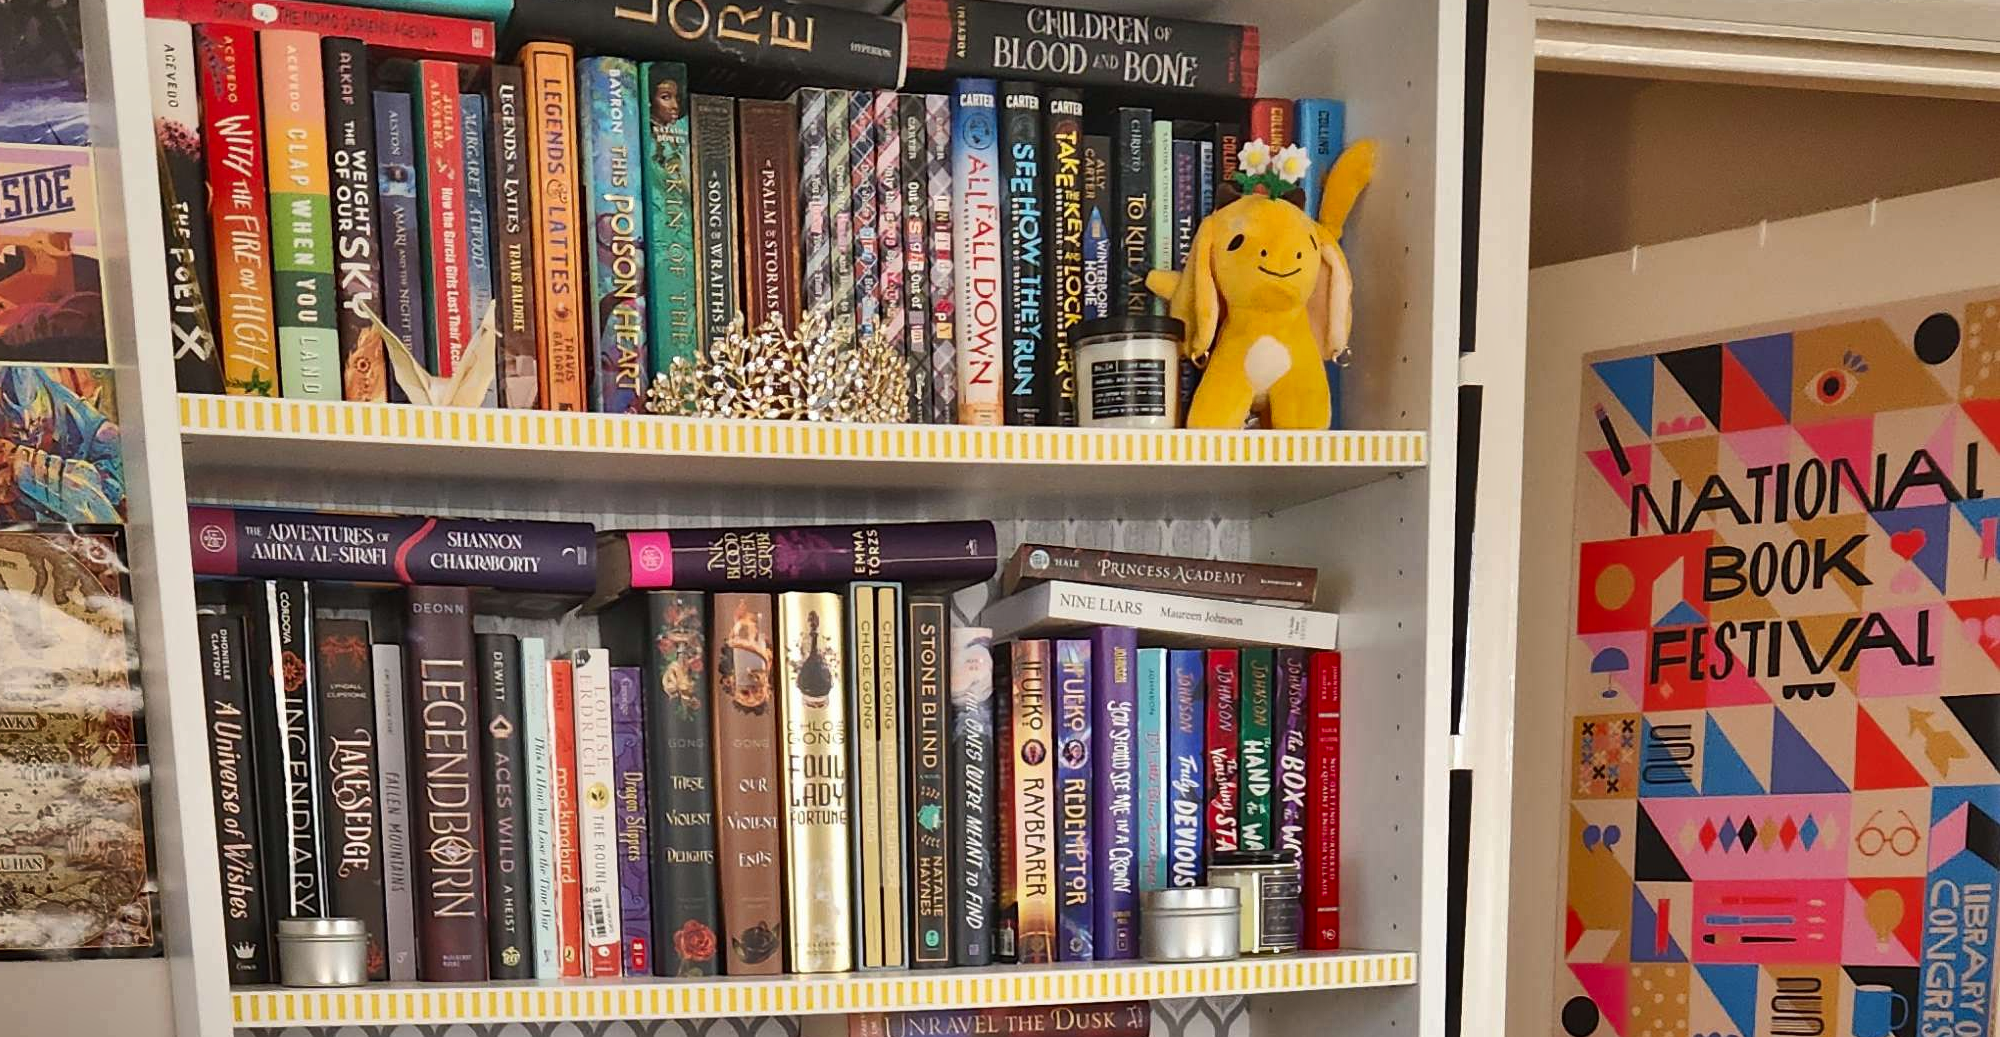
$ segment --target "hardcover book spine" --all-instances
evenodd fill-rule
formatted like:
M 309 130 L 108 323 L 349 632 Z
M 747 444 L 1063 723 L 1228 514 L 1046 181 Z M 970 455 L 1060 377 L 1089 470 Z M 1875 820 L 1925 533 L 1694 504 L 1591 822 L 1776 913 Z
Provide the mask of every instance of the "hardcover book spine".
M 1252 103 L 1248 120 L 1247 139 L 1263 139 L 1273 154 L 1293 142 L 1293 103 L 1287 100 L 1272 98 L 1259 98 Z
M 947 789 L 948 737 L 949 597 L 941 594 L 910 594 L 906 615 L 907 670 L 910 698 L 910 810 L 911 884 L 913 897 L 911 961 L 918 969 L 951 965 L 952 863 L 955 852 L 947 834 L 952 823 Z
M 596 57 L 578 61 L 578 102 L 584 159 L 588 167 L 589 267 L 592 284 L 593 340 L 596 360 L 592 380 L 592 409 L 605 413 L 640 413 L 649 376 L 646 339 L 645 252 L 641 210 L 641 142 L 637 66 L 623 58 Z
M 1203 653 L 1199 650 L 1175 650 L 1169 653 L 1167 758 L 1168 810 L 1167 855 L 1170 886 L 1191 887 L 1202 885 L 1205 870 L 1203 828 L 1205 755 L 1203 749 L 1206 713 Z
M 1206 654 L 1208 699 L 1205 742 L 1207 765 L 1207 830 L 1212 854 L 1235 852 L 1239 847 L 1238 833 L 1239 789 L 1238 762 L 1239 734 L 1239 649 L 1209 649 Z
M 1015 870 L 1010 880 L 1016 891 L 1015 932 L 1015 959 L 1021 964 L 1040 964 L 1055 961 L 1056 935 L 1056 807 L 1054 761 L 1055 720 L 1049 680 L 1052 660 L 1051 643 L 1044 640 L 1015 641 L 1010 654 L 1012 746 L 1012 805 Z
M 907 690 L 901 678 L 901 661 L 905 652 L 900 585 L 880 584 L 872 586 L 876 602 L 876 653 L 878 708 L 878 806 L 882 839 L 879 850 L 883 874 L 883 964 L 896 969 L 909 968 L 907 888 L 908 861 L 905 849 L 903 796 L 907 786 L 904 735 Z
M 1196 174 L 1198 187 L 1198 201 L 1196 211 L 1196 223 L 1214 210 L 1215 170 L 1214 156 L 1215 142 L 1205 139 L 1197 142 Z M 1180 251 L 1183 258 L 1190 249 L 1183 247 Z
M 399 91 L 376 91 L 373 96 L 377 162 L 377 191 L 380 208 L 381 302 L 383 324 L 414 354 L 422 354 L 427 323 L 421 247 L 421 227 L 413 103 L 410 93 Z M 389 378 L 386 398 L 399 401 L 403 398 L 399 387 Z
M 382 273 L 378 243 L 380 224 L 376 185 L 375 131 L 366 46 L 356 39 L 325 39 L 323 47 L 330 163 L 333 231 L 339 304 L 338 323 L 342 378 L 341 398 L 351 401 L 387 401 L 388 365 L 383 342 L 374 331 L 373 320 L 382 314 Z
M 1178 270 L 1183 268 L 1191 245 L 1201 203 L 1200 162 L 1201 142 L 1193 140 L 1173 140 L 1172 145 L 1172 231 L 1170 260 L 1165 268 Z
M 244 30 L 285 29 L 303 30 L 324 36 L 351 37 L 367 45 L 415 54 L 488 61 L 494 57 L 493 26 L 489 20 L 436 16 L 343 4 L 306 2 L 302 0 L 261 0 L 255 4 L 239 0 L 147 0 L 147 15 Z
M 957 422 L 965 425 L 998 426 L 1004 423 L 1002 366 L 1008 326 L 1002 254 L 1003 229 L 997 86 L 991 79 L 960 79 L 953 96 L 952 155 L 955 306 Z
M 1167 700 L 1166 679 L 1167 649 L 1144 648 L 1138 651 L 1137 682 L 1137 756 L 1136 775 L 1138 888 L 1144 892 L 1168 887 L 1167 846 L 1167 799 L 1166 768 Z
M 485 95 L 462 92 L 459 98 L 460 136 L 464 149 L 464 212 L 466 239 L 468 301 L 467 318 L 468 349 L 486 324 L 493 300 L 493 275 L 487 132 L 489 123 Z M 497 406 L 499 356 L 496 352 L 495 361 L 496 378 L 488 388 L 483 406 Z M 496 315 L 493 322 L 497 331 L 499 319 Z
M 989 520 L 750 528 L 677 529 L 624 533 L 632 589 L 758 589 L 870 579 L 924 583 L 970 582 L 991 577 L 995 564 L 996 529 Z
M 727 332 L 738 314 L 736 279 L 737 218 L 735 101 L 726 97 L 694 95 L 691 122 L 693 139 L 699 224 L 701 307 L 705 343 L 712 343 Z
M 1345 139 L 1345 108 L 1343 102 L 1327 99 L 1304 98 L 1297 101 L 1294 114 L 1299 141 L 1307 153 L 1310 165 L 1301 185 L 1305 192 L 1305 212 L 1317 220 L 1325 179 L 1339 155 Z
M 804 973 L 849 971 L 854 963 L 849 835 L 850 817 L 846 768 L 845 662 L 841 643 L 842 607 L 838 594 L 793 591 L 779 596 L 781 644 L 785 647 L 779 682 L 779 712 L 784 731 L 785 863 L 790 971 Z
M 904 256 L 902 235 L 901 146 L 900 120 L 896 93 L 884 90 L 873 94 L 874 165 L 877 224 L 877 324 L 889 348 L 899 351 L 907 350 L 907 324 L 903 279 Z
M 534 978 L 548 980 L 562 977 L 561 940 L 558 919 L 557 864 L 553 780 L 553 747 L 550 707 L 550 667 L 544 638 L 521 639 L 523 773 L 526 797 L 532 949 Z
M 1172 268 L 1175 206 L 1173 123 L 1168 120 L 1153 120 L 1147 157 L 1151 178 L 1150 228 L 1147 257 L 1147 269 Z M 1157 312 L 1164 313 L 1164 300 L 1150 303 Z
M 746 318 L 752 327 L 761 327 L 773 317 L 786 329 L 797 329 L 799 318 L 799 191 L 798 109 L 791 101 L 739 100 L 738 105 L 745 241 L 744 260 L 744 287 Z
M 1002 644 L 993 650 L 995 725 L 994 750 L 995 848 L 997 890 L 994 959 L 1001 964 L 1015 964 L 1018 944 L 1021 859 L 1016 837 L 1019 823 L 1016 816 L 1015 743 L 1011 644 Z
M 799 181 L 802 211 L 800 238 L 803 262 L 801 285 L 801 306 L 804 313 L 825 311 L 831 316 L 833 287 L 831 270 L 832 240 L 828 202 L 828 143 L 827 122 L 828 91 L 821 88 L 802 88 L 792 96 L 800 118 L 798 127 L 801 170 Z
M 220 393 L 224 391 L 222 365 L 214 331 L 215 271 L 210 225 L 205 217 L 209 198 L 203 167 L 200 99 L 194 38 L 191 26 L 184 21 L 148 17 L 146 29 L 156 143 L 159 158 L 173 350 L 177 387 L 181 392 Z
M 1339 652 L 1314 652 L 1309 662 L 1307 777 L 1307 808 L 1305 818 L 1305 853 L 1302 858 L 1306 948 L 1312 950 L 1337 950 L 1340 946 L 1339 794 L 1341 657 Z
M 448 61 L 424 60 L 417 63 L 415 100 L 418 123 L 419 186 L 423 209 L 421 241 L 426 264 L 427 318 L 426 360 L 435 374 L 451 375 L 471 341 L 469 266 L 465 203 L 465 146 L 463 141 L 457 64 Z
M 1152 297 L 1144 282 L 1152 260 L 1153 169 L 1151 139 L 1152 121 L 1150 108 L 1120 108 L 1115 112 L 1113 191 L 1115 249 L 1113 313 L 1144 314 L 1152 312 Z
M 784 871 L 780 863 L 782 800 L 775 676 L 782 663 L 775 654 L 773 599 L 765 594 L 718 593 L 713 597 L 713 672 L 716 796 L 716 851 L 722 896 L 720 916 L 727 940 L 718 941 L 715 933 L 685 923 L 674 939 L 674 950 L 684 960 L 714 958 L 719 941 L 726 952 L 726 972 L 731 976 L 779 974 L 784 971 Z
M 1093 717 L 1094 830 L 1100 843 L 1093 863 L 1094 953 L 1099 961 L 1137 958 L 1139 914 L 1137 800 L 1137 633 L 1129 627 L 1099 627 L 1091 633 L 1092 692 L 1095 697 Z
M 549 715 L 551 730 L 551 785 L 555 843 L 555 881 L 561 976 L 567 979 L 584 977 L 586 954 L 582 922 L 582 894 L 575 714 L 575 666 L 571 659 L 549 661 Z
M 981 616 L 1001 637 L 1013 636 L 1025 630 L 1052 625 L 1125 624 L 1154 633 L 1253 644 L 1330 649 L 1337 644 L 1339 614 L 1230 601 L 1057 580 L 1039 583 L 1018 593 L 988 604 Z
M 1272 830 L 1272 794 L 1274 782 L 1273 731 L 1275 682 L 1273 649 L 1250 648 L 1241 650 L 1241 702 L 1238 719 L 1240 736 L 1240 787 L 1238 809 L 1238 840 L 1241 849 L 1252 851 L 1274 849 L 1276 842 Z
M 474 762 L 480 754 L 471 595 L 466 588 L 410 587 L 405 618 L 406 666 L 415 783 L 412 816 L 414 830 L 420 955 L 419 978 L 427 982 L 483 982 L 488 974 L 482 778 Z
M 386 901 L 377 776 L 379 743 L 375 725 L 372 650 L 367 622 L 355 620 L 320 619 L 315 624 L 317 705 L 320 718 L 319 760 L 324 778 L 324 826 L 328 836 L 328 907 L 330 915 L 362 919 L 367 932 L 367 969 L 370 980 L 388 980 Z
M 1238 170 L 1241 149 L 1246 140 L 1243 121 L 1220 121 L 1216 125 L 1216 146 L 1214 150 L 1214 179 L 1217 184 L 1228 183 Z
M 272 259 L 282 393 L 287 397 L 339 400 L 341 393 L 326 129 L 325 91 L 320 40 L 316 34 L 295 30 L 266 30 L 257 34 L 264 85 L 264 123 L 272 151 L 267 165 L 272 219 Z
M 897 20 L 827 5 L 790 3 L 777 8 L 677 8 L 622 5 L 611 0 L 516 0 L 507 21 L 508 39 L 563 39 L 594 52 L 629 54 L 637 58 L 674 60 L 710 67 L 717 76 L 730 78 L 767 77 L 793 82 L 895 87 L 903 71 L 902 27 Z
M 241 616 L 205 612 L 197 618 L 202 645 L 207 737 L 211 767 L 229 982 L 232 986 L 271 983 L 274 951 L 266 908 L 266 876 L 259 850 L 258 780 L 254 772 L 249 690 L 246 683 L 245 626 Z
M 265 179 L 265 144 L 254 30 L 234 26 L 202 25 L 196 29 L 196 50 L 201 81 L 204 144 L 210 217 L 216 264 L 216 317 L 226 391 L 234 395 L 277 396 L 279 386 L 269 233 L 268 190 Z
M 475 640 L 479 671 L 480 723 L 484 731 L 483 754 L 486 791 L 485 816 L 489 974 L 494 980 L 531 979 L 534 969 L 530 884 L 531 860 L 527 828 L 526 765 L 523 749 L 523 662 L 520 639 L 512 635 L 479 634 Z
M 706 351 L 699 304 L 700 292 L 696 238 L 686 67 L 675 62 L 648 62 L 641 69 L 648 114 L 645 138 L 646 237 L 652 260 L 647 266 L 649 295 L 656 303 L 648 306 L 651 374 L 668 372 L 676 356 L 697 363 Z M 661 950 L 656 931 L 656 952 Z
M 577 824 L 583 945 L 586 974 L 592 978 L 617 977 L 622 974 L 621 920 L 614 793 L 616 774 L 612 735 L 610 669 L 605 649 L 581 649 L 573 653 Z
M 530 118 L 524 73 L 518 66 L 496 65 L 492 70 L 490 106 L 492 175 L 489 190 L 491 204 L 492 292 L 496 305 L 495 323 L 499 336 L 496 370 L 500 404 L 512 409 L 533 409 L 540 406 L 539 352 L 534 302 L 536 267 L 533 244 L 530 155 Z
M 1092 850 L 1092 771 L 1090 759 L 1092 710 L 1090 641 L 1077 639 L 1055 641 L 1056 692 L 1055 707 L 1056 741 L 1056 772 L 1059 922 L 1058 958 L 1062 961 L 1088 961 L 1093 959 L 1095 919 L 1091 893 Z
M 532 115 L 530 154 L 535 258 L 538 275 L 535 284 L 535 321 L 538 337 L 538 372 L 541 406 L 554 411 L 585 411 L 588 387 L 584 330 L 584 273 L 577 251 L 591 240 L 578 232 L 586 217 L 578 200 L 574 88 L 575 83 L 574 50 L 564 43 L 531 43 L 521 49 L 519 58 L 525 73 Z
M 902 200 L 903 306 L 907 327 L 906 348 L 912 374 L 912 422 L 925 423 L 933 420 L 931 408 L 931 328 L 929 267 L 931 246 L 927 160 L 928 153 L 926 99 L 922 94 L 904 94 L 898 100 L 901 152 L 899 187 Z
M 996 877 L 994 850 L 996 845 L 994 751 L 995 710 L 991 631 L 982 627 L 952 626 L 948 632 L 950 648 L 949 668 L 950 784 L 952 795 L 948 810 L 950 840 L 959 857 L 954 899 L 960 909 L 952 918 L 952 961 L 957 966 L 985 966 L 994 961 Z
M 324 917 L 326 877 L 320 796 L 323 787 L 317 756 L 319 742 L 317 706 L 313 691 L 312 607 L 307 585 L 294 581 L 268 581 L 253 586 L 250 654 L 252 701 L 260 788 L 269 795 L 260 795 L 268 914 L 274 921 L 297 917 Z
M 853 325 L 857 317 L 854 279 L 855 265 L 850 128 L 854 93 L 844 90 L 828 90 L 821 134 L 826 143 L 825 163 L 829 242 L 830 250 L 828 259 L 831 318 L 837 324 Z
M 616 778 L 612 793 L 616 810 L 617 865 L 621 915 L 621 964 L 625 976 L 648 976 L 653 975 L 651 882 L 649 864 L 648 795 L 645 734 L 646 716 L 644 671 L 637 667 L 616 667 L 611 670 L 613 753 Z
M 1020 545 L 1002 573 L 1002 595 L 1012 595 L 1025 586 L 1047 579 L 1147 591 L 1231 599 L 1240 601 L 1301 606 L 1314 602 L 1318 576 L 1317 569 L 1212 560 L 1193 560 L 1166 556 L 1102 550 L 1051 544 L 1032 543 Z
M 1111 267 L 1111 232 L 1114 216 L 1111 188 L 1111 137 L 1088 133 L 1081 138 L 1081 199 L 1083 226 L 1081 253 L 1081 310 L 1083 320 L 1101 319 L 1111 314 L 1115 293 Z
M 1085 1006 L 1052 1005 L 991 1007 L 976 1009 L 940 1009 L 894 1013 L 853 1013 L 848 1016 L 847 1037 L 941 1037 L 960 1034 L 1041 1034 L 1050 1037 L 1148 1037 L 1152 1023 L 1151 1008 L 1147 1002 L 1120 1002 Z
M 662 976 L 717 976 L 715 936 L 720 924 L 717 879 L 716 793 L 710 777 L 717 772 L 712 747 L 712 700 L 707 653 L 705 601 L 699 592 L 657 592 L 646 596 L 651 638 L 646 658 L 648 698 L 643 707 L 646 729 L 649 812 L 647 830 L 652 843 L 650 876 L 653 971 Z
M 930 351 L 930 421 L 944 425 L 957 420 L 957 388 L 954 205 L 952 191 L 952 132 L 951 99 L 944 95 L 924 95 L 926 134 L 925 175 L 930 236 L 927 303 L 932 325 L 927 338 Z
M 879 733 L 877 668 L 875 664 L 877 615 L 872 588 L 862 583 L 849 585 L 846 642 L 850 663 L 848 688 L 853 711 L 853 732 L 848 745 L 851 802 L 854 810 L 851 860 L 855 886 L 858 893 L 855 926 L 859 968 L 880 968 L 883 964 L 883 883 L 878 775 Z
M 1047 425 L 1047 357 L 1044 352 L 1045 254 L 1045 211 L 1041 98 L 1034 84 L 1010 82 L 1001 85 L 1002 115 L 1002 157 L 1007 259 L 1003 267 L 1008 318 L 1006 329 L 1007 354 L 1004 386 L 1005 420 L 1008 425 Z
M 1049 283 L 1047 408 L 1051 425 L 1072 426 L 1077 425 L 1076 377 L 1070 329 L 1083 318 L 1084 292 L 1083 253 L 1086 223 L 1083 201 L 1082 100 L 1079 91 L 1058 88 L 1048 94 L 1048 159 L 1050 170 L 1049 220 L 1046 233 L 1050 271 Z
M 1272 819 L 1278 849 L 1292 850 L 1297 860 L 1304 861 L 1304 824 L 1308 784 L 1307 765 L 1308 736 L 1307 723 L 1308 693 L 1307 652 L 1300 649 L 1278 649 L 1274 657 L 1275 679 L 1273 706 L 1273 752 L 1274 782 Z
M 879 183 L 876 178 L 874 157 L 876 146 L 874 93 L 870 91 L 856 91 L 849 94 L 849 171 L 856 329 L 857 337 L 864 339 L 873 334 L 880 319 L 879 275 L 880 263 Z
M 1014 75 L 1090 86 L 1183 92 L 1220 97 L 1253 97 L 1258 85 L 1259 37 L 1257 27 L 1147 16 L 1140 31 L 1107 28 L 1119 18 L 1065 7 L 998 3 L 987 0 L 910 0 L 903 7 L 908 30 L 908 68 L 964 75 Z
M 379 750 L 379 772 L 386 913 L 385 947 L 388 959 L 388 978 L 393 982 L 416 981 L 418 965 L 410 803 L 411 785 L 408 772 L 409 730 L 407 719 L 402 646 L 394 644 L 372 645 L 375 716 Z

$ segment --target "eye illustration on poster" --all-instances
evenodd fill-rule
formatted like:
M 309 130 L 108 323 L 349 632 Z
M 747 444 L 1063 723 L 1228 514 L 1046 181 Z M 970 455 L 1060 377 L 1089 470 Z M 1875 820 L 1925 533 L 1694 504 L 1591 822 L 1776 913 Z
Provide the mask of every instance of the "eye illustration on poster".
M 28 365 L 0 366 L 0 521 L 117 523 L 124 520 L 125 498 L 120 434 L 109 369 Z
M 1586 356 L 1579 443 L 1573 631 L 1568 656 L 1568 796 L 1557 1030 L 1572 1037 L 1684 1034 L 1724 1037 L 1912 1037 L 1933 1032 L 1978 1037 L 1991 1033 L 1995 889 L 2000 882 L 2000 331 L 2000 288 L 1718 336 Z

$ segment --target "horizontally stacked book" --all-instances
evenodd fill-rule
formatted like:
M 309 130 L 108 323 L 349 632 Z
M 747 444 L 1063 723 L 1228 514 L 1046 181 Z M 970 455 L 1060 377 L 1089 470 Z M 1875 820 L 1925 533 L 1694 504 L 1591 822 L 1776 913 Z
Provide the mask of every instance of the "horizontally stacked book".
M 899 20 L 806 4 L 704 13 L 697 23 L 669 25 L 604 0 L 520 0 L 504 30 L 513 62 L 498 62 L 492 23 L 295 0 L 147 0 L 176 362 L 183 391 L 380 401 L 626 413 L 645 411 L 648 387 L 678 359 L 698 362 L 739 317 L 752 328 L 818 311 L 901 350 L 913 373 L 912 421 L 1069 426 L 1079 421 L 1070 329 L 1085 319 L 1165 310 L 1143 285 L 1148 269 L 1179 267 L 1247 139 L 1305 146 L 1307 207 L 1345 140 L 1339 102 L 1258 100 L 1256 28 L 966 0 L 911 0 Z M 490 319 L 493 356 L 475 349 Z M 1180 386 L 1189 397 L 1198 373 L 1187 365 Z M 408 346 L 407 366 L 383 333 Z
M 1311 611 L 1314 571 L 1025 545 L 1009 565 L 991 629 L 953 622 L 951 591 L 993 577 L 999 564 L 994 526 L 987 521 L 598 533 L 585 524 L 341 515 L 197 506 L 189 514 L 196 571 L 201 582 L 203 657 L 232 981 L 271 981 L 274 921 L 293 916 L 361 917 L 370 932 L 370 978 L 456 982 L 530 978 L 737 975 L 1136 957 L 1140 890 L 1199 883 L 1210 854 L 1238 849 L 1292 848 L 1305 869 L 1310 948 L 1338 947 L 1336 616 Z

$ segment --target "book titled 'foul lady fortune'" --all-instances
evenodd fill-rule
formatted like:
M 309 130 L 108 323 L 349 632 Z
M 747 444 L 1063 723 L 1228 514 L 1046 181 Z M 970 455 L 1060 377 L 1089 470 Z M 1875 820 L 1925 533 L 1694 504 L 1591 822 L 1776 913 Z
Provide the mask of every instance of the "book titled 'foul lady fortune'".
M 413 516 L 361 515 L 267 509 L 193 506 L 188 510 L 195 575 L 229 577 L 279 577 L 376 583 L 490 587 L 513 590 L 576 593 L 592 589 L 595 549 L 592 526 L 581 523 L 463 520 Z

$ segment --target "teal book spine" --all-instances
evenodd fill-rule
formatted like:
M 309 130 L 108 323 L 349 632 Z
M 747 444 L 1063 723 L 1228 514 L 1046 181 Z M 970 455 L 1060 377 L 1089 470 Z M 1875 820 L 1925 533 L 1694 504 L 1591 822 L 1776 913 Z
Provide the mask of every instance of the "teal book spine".
M 508 21 L 513 9 L 513 0 L 349 0 L 352 6 L 364 7 L 491 22 L 497 25 Z
M 1170 887 L 1167 844 L 1169 798 L 1167 680 L 1168 650 L 1142 647 L 1137 654 L 1137 761 L 1136 768 L 1138 889 L 1143 892 Z
M 1239 711 L 1241 793 L 1238 804 L 1239 848 L 1250 852 L 1273 849 L 1272 815 L 1274 780 L 1273 740 L 1274 736 L 1274 651 L 1269 648 L 1244 648 L 1241 653 L 1241 703 Z
M 654 61 L 641 66 L 647 110 L 644 170 L 646 235 L 651 257 L 647 269 L 651 374 L 669 371 L 675 356 L 698 362 L 704 350 L 700 321 L 698 272 L 696 263 L 686 67 L 678 62 Z
M 1178 269 L 1174 260 L 1174 220 L 1175 198 L 1173 166 L 1173 123 L 1169 120 L 1154 120 L 1149 138 L 1152 205 L 1150 212 L 1151 225 L 1147 261 L 1150 269 Z M 1166 313 L 1164 300 L 1154 297 L 1150 301 L 1150 312 L 1162 314 Z
M 637 64 L 624 58 L 595 57 L 578 61 L 579 111 L 587 173 L 588 212 L 591 222 L 589 265 L 592 288 L 591 326 L 595 361 L 591 392 L 594 410 L 604 413 L 641 413 L 649 370 L 647 355 L 645 240 L 642 207 L 641 135 Z

